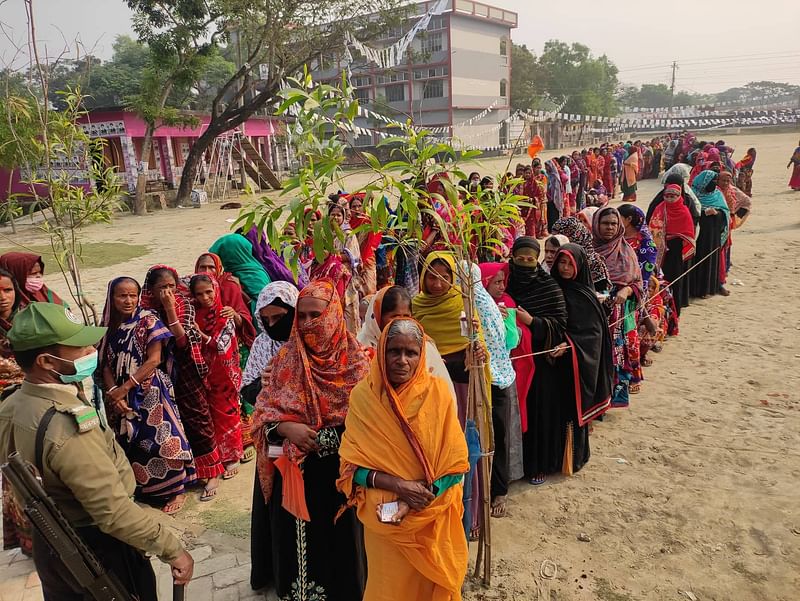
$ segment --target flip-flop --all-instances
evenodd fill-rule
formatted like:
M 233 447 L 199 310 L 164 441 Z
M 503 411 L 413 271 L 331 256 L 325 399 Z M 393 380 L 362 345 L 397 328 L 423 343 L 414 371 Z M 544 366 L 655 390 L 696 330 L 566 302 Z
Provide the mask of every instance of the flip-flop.
M 229 480 L 233 478 L 238 475 L 240 466 L 240 462 L 234 462 L 225 467 L 225 471 L 221 478 L 224 480 Z
M 199 498 L 200 502 L 207 502 L 215 499 L 217 492 L 218 488 L 218 484 L 212 488 L 208 488 L 208 484 L 204 489 Z
M 247 463 L 255 459 L 257 454 L 256 449 L 252 446 L 248 446 L 244 451 L 243 458 L 242 456 L 241 463 L 243 464 Z
M 544 484 L 546 480 L 546 476 L 542 475 L 540 475 L 529 479 L 529 484 L 536 486 L 538 486 Z
M 167 515 L 173 515 L 179 512 L 185 505 L 187 498 L 184 494 L 181 499 L 174 498 L 165 505 L 162 509 L 163 513 Z

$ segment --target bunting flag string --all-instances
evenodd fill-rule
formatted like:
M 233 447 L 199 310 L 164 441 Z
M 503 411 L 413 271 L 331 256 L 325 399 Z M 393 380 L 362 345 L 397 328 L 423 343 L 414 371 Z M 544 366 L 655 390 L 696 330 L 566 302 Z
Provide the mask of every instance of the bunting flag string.
M 406 34 L 392 45 L 379 49 L 372 48 L 360 41 L 350 32 L 345 33 L 345 43 L 351 45 L 357 50 L 369 61 L 374 63 L 382 69 L 389 69 L 398 66 L 409 47 L 418 33 L 427 28 L 433 16 L 442 14 L 447 8 L 448 0 L 440 0 L 420 18 Z
M 707 127 L 746 126 L 784 124 L 792 124 L 800 121 L 800 109 L 774 109 L 772 110 L 750 110 L 738 111 L 722 115 L 708 115 L 704 116 L 660 118 L 642 117 L 635 118 L 629 117 L 610 117 L 591 115 L 579 115 L 559 113 L 551 111 L 536 111 L 532 112 L 518 111 L 519 116 L 530 122 L 562 121 L 590 124 L 596 129 L 598 124 L 603 125 L 608 124 L 607 130 L 617 129 L 623 130 L 683 129 L 689 127 Z
M 480 113 L 458 124 L 454 125 L 454 127 L 461 127 L 470 126 L 474 123 L 482 119 L 491 113 L 496 106 L 500 100 L 495 100 L 492 104 L 487 107 Z
M 793 93 L 780 93 L 771 95 L 751 97 L 744 99 L 740 99 L 724 101 L 718 101 L 693 105 L 669 107 L 622 107 L 621 113 L 652 113 L 661 116 L 669 116 L 669 113 L 704 110 L 709 111 L 717 107 L 726 107 L 749 104 L 760 102 L 764 104 L 780 99 L 793 100 L 797 98 L 797 94 Z

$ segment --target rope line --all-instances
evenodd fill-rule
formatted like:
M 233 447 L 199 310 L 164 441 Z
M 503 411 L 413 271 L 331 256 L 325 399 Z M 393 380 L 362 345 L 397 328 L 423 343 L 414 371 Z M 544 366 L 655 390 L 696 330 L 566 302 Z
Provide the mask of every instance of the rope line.
M 664 293 L 684 277 L 714 254 L 720 251 L 723 248 L 720 246 L 710 252 L 702 259 L 693 265 L 672 282 L 662 288 L 657 295 L 655 295 L 640 305 L 633 311 L 624 315 L 623 317 L 609 325 L 610 330 L 629 317 L 655 300 L 659 296 Z M 519 359 L 539 356 L 552 353 L 555 351 L 566 348 L 562 346 L 557 346 L 550 349 L 522 355 L 514 356 L 511 357 L 511 361 Z M 572 350 L 573 346 L 568 344 L 566 347 L 567 350 Z

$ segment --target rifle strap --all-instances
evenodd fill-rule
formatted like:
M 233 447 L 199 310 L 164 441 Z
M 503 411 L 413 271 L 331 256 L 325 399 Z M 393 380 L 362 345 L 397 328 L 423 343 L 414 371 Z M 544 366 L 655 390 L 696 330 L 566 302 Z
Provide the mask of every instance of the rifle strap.
M 43 478 L 43 446 L 46 433 L 50 423 L 56 412 L 55 407 L 50 407 L 43 416 L 37 428 L 35 440 L 35 464 L 39 474 L 39 476 Z

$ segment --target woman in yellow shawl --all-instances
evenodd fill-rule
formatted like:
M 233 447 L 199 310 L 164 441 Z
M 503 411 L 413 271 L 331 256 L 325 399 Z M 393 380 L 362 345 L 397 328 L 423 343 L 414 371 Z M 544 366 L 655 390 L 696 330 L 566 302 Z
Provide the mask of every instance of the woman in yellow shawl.
M 432 252 L 427 257 L 420 276 L 420 293 L 412 299 L 412 312 L 414 317 L 423 327 L 435 344 L 447 368 L 454 386 L 457 400 L 459 421 L 463 430 L 466 420 L 469 373 L 466 367 L 466 351 L 469 344 L 468 338 L 462 335 L 461 316 L 464 311 L 464 303 L 461 289 L 456 283 L 456 266 L 453 254 L 446 252 Z M 486 356 L 484 347 L 479 343 L 476 350 L 476 360 L 482 362 Z
M 420 292 L 412 301 L 413 317 L 418 320 L 435 344 L 443 359 L 454 386 L 460 426 L 466 431 L 469 399 L 469 370 L 467 366 L 467 349 L 471 342 L 462 332 L 461 316 L 464 312 L 464 301 L 461 289 L 456 282 L 456 263 L 451 252 L 432 252 L 427 257 L 420 278 Z M 476 540 L 479 534 L 479 510 L 482 500 L 478 467 L 473 472 L 471 479 L 472 487 L 468 483 L 465 504 L 470 508 L 465 520 L 465 527 L 471 539 Z M 478 337 L 474 344 L 473 359 L 478 365 L 482 364 L 486 390 L 490 390 L 491 380 L 487 358 L 487 353 L 479 320 L 475 319 L 475 326 Z M 490 399 L 486 398 L 484 410 L 489 410 Z M 491 418 L 489 414 L 484 417 L 486 423 L 491 423 Z M 483 443 L 489 443 L 485 437 Z
M 467 448 L 446 383 L 426 370 L 423 327 L 410 318 L 397 318 L 382 332 L 377 355 L 371 364 L 369 376 L 355 387 L 351 394 L 345 433 L 340 447 L 341 473 L 337 486 L 357 508 L 358 519 L 363 523 L 368 565 L 368 579 L 363 601 L 404 601 L 408 599 L 424 599 L 428 601 L 457 601 L 461 599 L 461 586 L 467 570 L 468 550 L 462 526 L 462 475 L 469 470 Z

